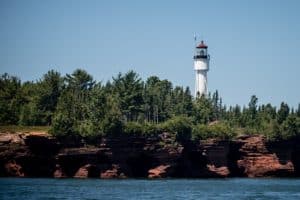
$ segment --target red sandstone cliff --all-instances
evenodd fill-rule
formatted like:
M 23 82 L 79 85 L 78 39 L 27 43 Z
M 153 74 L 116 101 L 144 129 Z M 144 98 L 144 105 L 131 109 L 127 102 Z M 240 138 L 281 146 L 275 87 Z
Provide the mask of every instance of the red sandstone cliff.
M 294 144 L 290 143 L 286 143 L 286 145 L 280 147 L 276 153 L 275 149 L 272 149 L 272 144 L 268 144 L 262 136 L 255 136 L 253 137 L 240 138 L 238 141 L 242 144 L 240 150 L 241 156 L 239 160 L 237 160 L 237 164 L 240 169 L 242 169 L 244 174 L 249 177 L 277 176 L 293 176 L 295 170 L 292 157 L 293 147 Z M 274 146 L 276 149 L 276 143 L 274 142 Z
M 129 137 L 105 138 L 95 147 L 86 147 L 84 146 L 69 148 L 61 146 L 56 139 L 46 134 L 18 134 L 0 133 L 0 176 L 35 177 L 55 177 L 62 178 L 67 177 L 86 178 L 90 177 L 105 178 L 147 177 L 152 178 L 179 177 L 254 177 L 277 176 L 285 177 L 290 176 L 299 176 L 300 160 L 299 156 L 300 151 L 299 142 L 295 140 L 275 142 L 268 142 L 261 136 L 255 136 L 241 137 L 234 141 L 227 141 L 209 140 L 196 142 L 188 142 L 182 143 L 174 142 L 170 134 L 164 133 L 158 136 L 145 138 L 141 137 Z

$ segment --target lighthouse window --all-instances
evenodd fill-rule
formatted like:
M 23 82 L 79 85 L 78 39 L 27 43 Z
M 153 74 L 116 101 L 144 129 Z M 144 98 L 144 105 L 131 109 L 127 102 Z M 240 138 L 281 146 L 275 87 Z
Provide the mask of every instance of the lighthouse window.
M 204 56 L 204 50 L 201 50 L 200 52 L 200 56 Z

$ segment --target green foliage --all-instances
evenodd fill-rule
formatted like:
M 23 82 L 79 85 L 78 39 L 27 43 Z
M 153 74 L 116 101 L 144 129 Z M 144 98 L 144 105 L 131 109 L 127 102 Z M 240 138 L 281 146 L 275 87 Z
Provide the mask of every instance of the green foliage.
M 212 121 L 219 120 L 223 119 L 224 117 L 224 113 L 225 109 L 222 104 L 222 98 L 219 97 L 219 94 L 217 89 L 213 94 L 212 97 L 211 101 L 212 103 Z
M 129 136 L 156 136 L 162 132 L 160 126 L 156 124 L 148 123 L 129 122 L 128 122 L 124 125 L 124 128 L 123 133 Z
M 249 104 L 243 108 L 238 105 L 227 107 L 222 104 L 222 99 L 217 91 L 210 95 L 193 98 L 189 88 L 174 86 L 169 80 L 161 80 L 155 76 L 149 77 L 145 82 L 133 71 L 118 75 L 105 84 L 95 82 L 91 75 L 81 69 L 77 69 L 73 73 L 62 76 L 56 71 L 50 70 L 39 80 L 35 82 L 22 82 L 16 77 L 3 74 L 0 78 L 0 125 L 45 126 L 51 126 L 50 132 L 58 137 L 95 143 L 98 138 L 105 136 L 153 136 L 168 130 L 177 141 L 183 141 L 190 140 L 192 135 L 194 139 L 204 139 L 211 138 L 230 139 L 243 134 L 263 134 L 270 140 L 279 140 L 299 137 L 300 128 L 300 103 L 297 109 L 291 108 L 285 103 L 281 103 L 278 110 L 270 104 L 258 105 L 258 99 L 254 94 L 250 99 Z
M 189 87 L 187 87 L 184 91 L 184 88 L 182 87 L 175 87 L 175 88 L 172 93 L 172 103 L 171 101 L 172 107 L 172 116 L 180 116 L 178 115 L 191 116 L 192 114 L 193 108 L 193 104 L 191 94 Z
M 58 113 L 54 116 L 53 121 L 53 123 L 49 132 L 53 135 L 57 137 L 71 137 L 79 134 L 74 127 L 75 125 L 74 119 L 70 116 L 68 116 L 63 113 Z
M 146 136 L 154 136 L 159 134 L 162 133 L 162 130 L 160 126 L 156 124 L 150 123 L 143 123 L 143 134 Z
M 296 117 L 291 115 L 286 118 L 287 119 L 283 122 L 282 127 L 282 139 L 288 139 L 293 138 L 299 136 L 300 136 L 300 118 L 296 118 Z
M 298 108 L 296 112 L 297 117 L 299 117 L 300 119 L 300 102 L 298 105 Z
M 168 132 L 175 134 L 177 142 L 178 141 L 184 141 L 189 140 L 191 139 L 192 127 L 192 121 L 190 118 L 183 116 L 177 116 L 168 120 L 161 125 L 162 130 Z
M 101 124 L 101 128 L 106 135 L 119 135 L 122 133 L 123 129 L 124 123 L 122 120 L 122 113 L 120 108 L 120 104 L 118 100 L 119 99 L 114 96 L 110 95 L 108 95 L 105 104 L 105 116 L 102 121 Z
M 90 108 L 91 97 L 90 99 L 91 88 L 93 87 L 94 83 L 91 76 L 82 70 L 75 70 L 72 75 L 67 75 L 66 82 L 66 87 L 59 97 L 56 110 L 54 114 L 52 126 L 51 131 L 54 135 L 64 137 L 73 137 L 77 138 L 84 137 L 93 133 L 93 126 L 90 120 L 91 111 Z
M 145 102 L 143 107 L 144 107 L 145 118 L 147 122 L 157 123 L 162 122 L 168 119 L 172 116 L 172 112 L 177 112 L 173 110 L 174 106 L 171 102 L 176 101 L 176 99 L 172 97 L 172 83 L 167 80 L 161 80 L 157 77 L 156 76 L 152 76 L 148 78 L 144 87 L 143 97 L 144 101 Z
M 0 125 L 4 125 L 17 124 L 19 120 L 18 119 L 20 113 L 21 105 L 21 98 L 20 94 L 21 90 L 21 83 L 19 79 L 17 77 L 13 76 L 9 76 L 9 75 L 5 73 L 0 78 Z
M 292 115 L 289 115 L 286 119 L 286 120 L 281 123 L 283 124 L 280 124 L 276 121 L 271 122 L 269 127 L 264 132 L 269 140 L 284 140 L 291 139 L 296 137 L 300 137 L 300 118 Z
M 210 99 L 205 97 L 206 96 L 202 96 L 198 98 L 197 98 L 195 102 L 194 109 L 194 116 L 195 120 L 197 123 L 206 124 L 212 121 L 213 109 L 212 103 Z
M 266 123 L 266 127 L 265 125 L 263 133 L 267 138 L 267 139 L 272 141 L 277 140 L 281 140 L 282 138 L 283 140 L 281 127 L 276 120 L 274 120 L 269 123 Z
M 36 116 L 40 119 L 38 121 L 40 125 L 50 125 L 53 113 L 55 112 L 58 101 L 58 99 L 61 93 L 64 86 L 63 79 L 59 73 L 53 70 L 49 70 L 43 77 L 43 79 L 38 82 L 37 87 L 35 102 L 38 114 L 38 116 Z
M 76 129 L 77 127 L 77 132 L 79 133 L 81 137 L 85 138 L 88 137 L 93 137 L 98 135 L 95 133 L 97 133 L 94 129 L 94 127 L 91 121 L 89 120 L 83 120 L 78 123 Z
M 225 140 L 231 139 L 236 136 L 236 132 L 226 124 L 222 123 L 215 123 L 217 124 L 209 125 L 199 124 L 194 126 L 193 128 L 192 135 L 194 140 L 203 140 L 211 138 L 216 138 L 220 139 Z
M 38 111 L 35 103 L 31 102 L 30 102 L 22 106 L 21 108 L 20 115 L 19 124 L 22 125 L 28 126 L 29 125 L 34 126 L 32 125 L 40 124 L 37 122 L 38 118 Z
M 125 124 L 124 129 L 124 133 L 130 135 L 135 136 L 142 135 L 143 133 L 143 125 L 139 123 L 135 122 L 129 122 Z
M 283 102 L 282 102 L 279 109 L 277 113 L 277 122 L 280 124 L 282 124 L 287 118 L 289 114 L 289 110 L 290 110 L 288 105 Z
M 258 127 L 260 122 L 258 119 L 257 110 L 257 106 L 258 98 L 254 95 L 252 95 L 250 101 L 248 105 L 248 108 L 244 109 L 244 113 L 242 117 L 243 124 L 249 129 L 254 129 Z
M 124 118 L 127 121 L 137 120 L 138 116 L 138 113 L 142 110 L 143 98 L 142 93 L 143 95 L 143 84 L 141 80 L 135 72 L 131 71 L 130 71 L 124 75 L 123 76 L 120 72 L 117 77 L 113 78 L 112 90 L 115 95 L 119 98 L 120 107 Z

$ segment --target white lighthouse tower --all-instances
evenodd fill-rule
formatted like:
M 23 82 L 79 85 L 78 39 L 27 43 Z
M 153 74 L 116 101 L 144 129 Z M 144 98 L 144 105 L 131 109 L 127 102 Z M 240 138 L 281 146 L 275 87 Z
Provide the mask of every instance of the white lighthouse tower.
M 202 40 L 201 43 L 195 47 L 194 64 L 194 68 L 196 76 L 195 77 L 195 97 L 205 95 L 207 95 L 207 73 L 209 70 L 209 63 L 210 57 L 207 52 L 207 49 L 208 47 Z

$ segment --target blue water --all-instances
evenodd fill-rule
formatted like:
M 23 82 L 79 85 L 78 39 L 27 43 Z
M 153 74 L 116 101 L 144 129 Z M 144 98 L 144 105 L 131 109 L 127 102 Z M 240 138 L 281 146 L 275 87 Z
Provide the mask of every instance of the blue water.
M 143 199 L 162 199 L 166 200 L 183 199 L 215 199 L 220 200 L 243 199 L 247 200 L 254 199 L 265 200 L 282 199 L 287 200 L 300 199 L 300 179 L 173 179 L 151 180 L 137 180 L 133 179 L 125 180 L 109 180 L 89 179 L 85 180 L 77 179 L 40 179 L 18 178 L 0 178 L 0 199 L 11 199 L 15 200 L 30 199 L 68 199 L 73 200 L 80 199 L 84 200 L 109 199 L 134 199 L 138 200 Z

